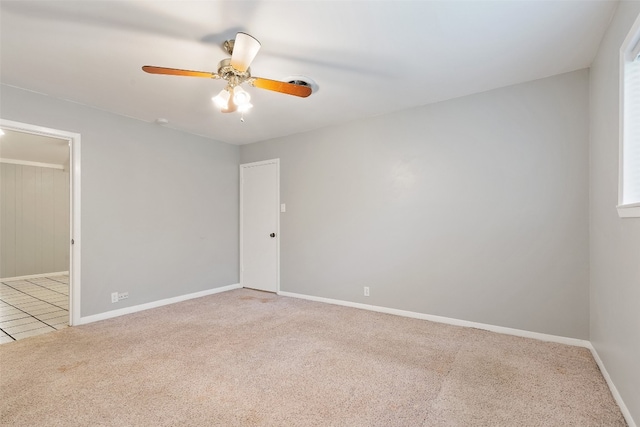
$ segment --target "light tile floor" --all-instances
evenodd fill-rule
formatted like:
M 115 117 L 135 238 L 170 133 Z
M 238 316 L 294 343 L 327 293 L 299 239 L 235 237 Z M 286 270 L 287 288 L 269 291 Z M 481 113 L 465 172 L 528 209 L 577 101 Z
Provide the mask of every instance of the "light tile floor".
M 0 283 L 0 345 L 20 339 L 53 331 L 67 327 L 69 318 L 69 275 L 54 276 L 12 281 L 5 281 Z

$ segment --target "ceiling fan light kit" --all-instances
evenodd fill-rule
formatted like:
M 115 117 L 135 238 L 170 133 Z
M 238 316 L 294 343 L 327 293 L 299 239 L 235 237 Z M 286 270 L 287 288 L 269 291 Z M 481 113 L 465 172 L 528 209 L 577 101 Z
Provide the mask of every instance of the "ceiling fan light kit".
M 254 106 L 250 102 L 250 94 L 240 86 L 245 82 L 255 87 L 305 98 L 318 89 L 318 85 L 312 80 L 302 76 L 293 76 L 283 81 L 272 80 L 258 77 L 252 77 L 249 66 L 257 54 L 261 46 L 258 40 L 246 33 L 239 32 L 234 40 L 224 41 L 223 48 L 232 56 L 219 62 L 217 73 L 150 66 L 142 66 L 143 71 L 152 74 L 158 74 L 197 77 L 216 79 L 222 79 L 227 81 L 227 86 L 217 95 L 211 99 L 221 112 L 225 113 L 238 111 L 242 114 Z M 240 121 L 244 121 L 243 116 Z
M 261 46 L 258 40 L 251 36 L 245 33 L 240 32 L 236 34 L 236 38 L 232 46 L 231 56 L 231 66 L 235 69 L 241 72 L 244 72 L 248 70 L 250 64 L 257 54 Z
M 223 89 L 218 95 L 212 98 L 212 100 L 217 107 L 221 109 L 227 108 L 228 102 L 230 98 L 230 93 L 227 89 Z
M 233 99 L 235 104 L 239 106 L 244 105 L 248 105 L 250 102 L 250 96 L 248 92 L 247 92 L 239 86 L 235 86 L 237 87 L 234 87 L 234 94 Z
M 217 107 L 224 113 L 238 111 L 242 113 L 247 111 L 254 106 L 250 102 L 250 94 L 239 86 L 231 87 L 228 86 L 219 93 L 219 94 L 212 98 L 212 100 Z

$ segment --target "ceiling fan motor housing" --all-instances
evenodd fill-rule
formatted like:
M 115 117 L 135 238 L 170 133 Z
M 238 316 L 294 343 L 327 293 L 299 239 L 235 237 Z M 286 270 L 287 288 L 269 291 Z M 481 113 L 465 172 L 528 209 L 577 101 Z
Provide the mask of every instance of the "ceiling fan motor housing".
M 221 61 L 218 65 L 218 70 L 217 74 L 222 78 L 236 85 L 240 84 L 245 81 L 251 77 L 250 68 L 243 72 L 236 69 L 230 64 L 232 58 L 226 58 Z

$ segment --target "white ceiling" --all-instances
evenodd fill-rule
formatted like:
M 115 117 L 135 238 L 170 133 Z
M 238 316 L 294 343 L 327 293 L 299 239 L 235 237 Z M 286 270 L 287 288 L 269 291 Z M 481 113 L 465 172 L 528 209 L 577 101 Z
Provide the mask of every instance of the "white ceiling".
M 2 83 L 48 94 L 147 121 L 163 118 L 170 120 L 168 126 L 234 144 L 244 144 L 347 122 L 589 67 L 616 6 L 616 1 L 575 0 L 431 1 L 113 1 L 84 0 L 80 1 L 0 1 L 0 76 Z M 143 64 L 215 72 L 219 61 L 227 56 L 220 45 L 240 30 L 250 33 L 263 44 L 251 67 L 252 75 L 279 80 L 291 75 L 306 75 L 318 82 L 320 91 L 304 99 L 249 87 L 254 106 L 241 124 L 239 113 L 223 114 L 215 109 L 210 99 L 224 87 L 224 81 L 187 77 L 152 75 L 140 71 Z

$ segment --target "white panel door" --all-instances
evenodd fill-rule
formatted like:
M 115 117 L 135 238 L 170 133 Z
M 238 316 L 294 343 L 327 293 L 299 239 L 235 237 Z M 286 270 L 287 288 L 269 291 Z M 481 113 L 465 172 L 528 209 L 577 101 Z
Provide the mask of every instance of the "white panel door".
M 241 282 L 244 287 L 272 292 L 278 292 L 278 285 L 279 195 L 279 161 L 277 159 L 267 161 L 240 165 L 241 195 Z

